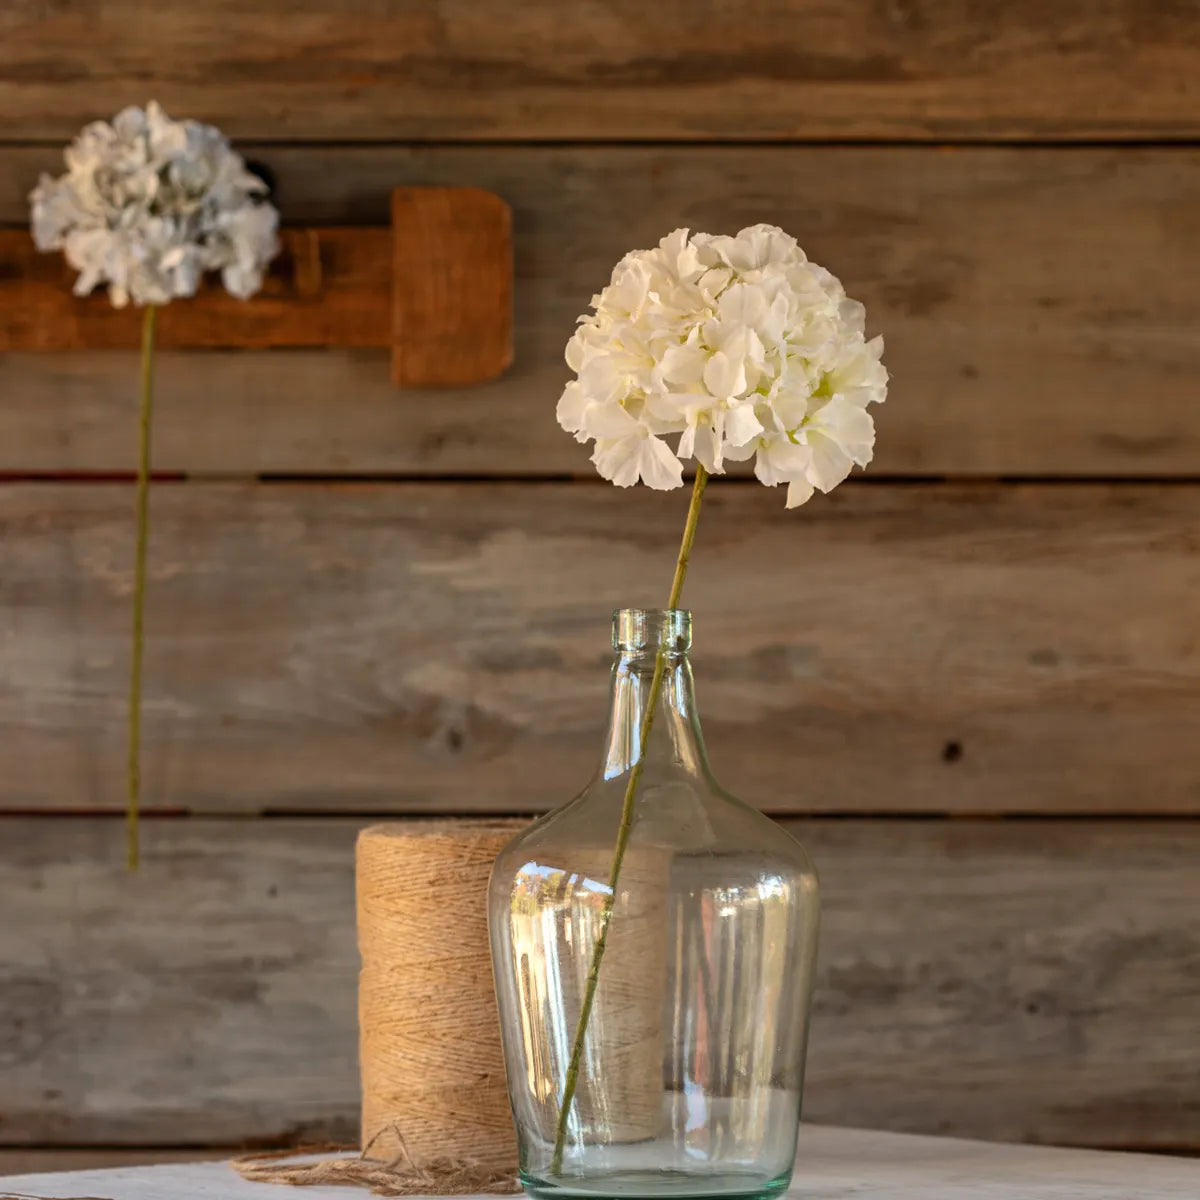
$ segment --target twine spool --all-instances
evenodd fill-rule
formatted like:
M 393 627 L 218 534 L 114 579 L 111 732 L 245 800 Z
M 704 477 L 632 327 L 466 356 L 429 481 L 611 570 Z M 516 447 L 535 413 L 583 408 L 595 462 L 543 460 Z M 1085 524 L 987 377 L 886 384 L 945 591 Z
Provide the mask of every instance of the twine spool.
M 625 857 L 596 989 L 574 1103 L 573 1126 L 580 1137 L 620 1143 L 635 1142 L 658 1136 L 664 1123 L 665 996 L 671 851 L 653 846 L 630 845 Z M 587 987 L 593 947 L 603 925 L 604 898 L 613 855 L 612 846 L 559 848 L 540 844 L 539 859 L 554 866 L 562 879 L 560 905 L 569 915 L 565 924 L 572 932 L 571 943 L 561 943 L 550 952 L 553 959 L 574 969 L 547 973 L 544 914 L 512 913 L 514 947 L 518 961 L 517 983 L 525 1009 L 534 1012 L 563 1007 L 567 1032 L 572 1035 Z M 535 1064 L 556 1063 L 559 1073 L 565 1073 L 570 1042 L 564 1043 L 552 1028 L 529 1030 L 526 1051 L 532 1072 L 541 1074 Z M 537 1096 L 532 1112 L 544 1140 L 554 1141 L 560 1094 L 556 1089 Z
M 603 1128 L 614 1143 L 633 1142 L 659 1136 L 664 1120 L 664 1001 L 668 936 L 667 919 L 671 852 L 657 847 L 631 845 L 625 855 L 589 1025 L 591 1045 L 601 1048 L 582 1075 L 577 1092 L 577 1110 L 583 1129 Z M 592 879 L 607 880 L 613 851 L 607 847 L 599 851 L 583 852 L 575 857 L 575 866 Z M 591 956 L 577 958 L 576 999 L 568 1002 L 573 1011 L 581 1003 Z
M 360 1060 L 362 1087 L 361 1137 L 382 1156 L 404 1153 L 417 1169 L 449 1161 L 468 1163 L 482 1172 L 517 1174 L 517 1153 L 505 1077 L 487 931 L 487 883 L 494 858 L 525 822 L 518 820 L 457 820 L 381 825 L 362 830 L 357 841 L 357 924 L 362 964 L 359 991 Z

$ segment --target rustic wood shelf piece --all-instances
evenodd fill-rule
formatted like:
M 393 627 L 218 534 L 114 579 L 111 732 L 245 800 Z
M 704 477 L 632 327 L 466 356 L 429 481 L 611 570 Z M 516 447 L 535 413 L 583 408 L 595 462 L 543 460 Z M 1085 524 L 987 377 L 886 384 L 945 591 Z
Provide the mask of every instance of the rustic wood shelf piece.
M 197 296 L 163 306 L 158 327 L 158 345 L 169 349 L 392 348 L 394 382 L 403 387 L 480 384 L 501 374 L 512 360 L 512 258 L 509 208 L 497 195 L 472 187 L 407 187 L 394 190 L 392 229 L 332 227 L 287 228 L 281 232 L 282 247 L 259 294 L 245 302 L 232 297 L 215 280 L 206 282 Z M 59 253 L 39 253 L 26 229 L 0 230 L 0 353 L 22 351 L 135 350 L 140 342 L 140 312 L 136 307 L 115 308 L 102 290 L 81 298 L 72 293 L 75 274 Z
M 512 288 L 511 217 L 508 205 L 494 194 L 477 188 L 424 188 L 395 188 L 392 197 L 393 262 L 392 379 L 401 388 L 428 384 L 456 386 L 493 378 L 501 374 L 512 362 Z

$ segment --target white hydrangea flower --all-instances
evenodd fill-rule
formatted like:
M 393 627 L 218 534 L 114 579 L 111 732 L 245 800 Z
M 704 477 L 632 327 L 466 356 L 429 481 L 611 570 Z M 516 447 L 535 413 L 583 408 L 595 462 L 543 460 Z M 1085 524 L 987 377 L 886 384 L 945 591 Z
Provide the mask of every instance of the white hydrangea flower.
M 205 272 L 219 271 L 227 291 L 246 299 L 260 289 L 265 268 L 277 251 L 278 212 L 265 199 L 266 183 L 250 172 L 219 129 L 193 121 L 172 121 L 153 101 L 146 109 L 127 107 L 109 123 L 100 121 L 88 125 L 65 152 L 67 172 L 56 179 L 44 174 L 30 197 L 32 234 L 41 251 L 62 250 L 69 264 L 80 272 L 73 290 L 81 296 L 104 284 L 114 306 L 159 304 L 194 295 Z
M 809 260 L 794 239 L 775 226 L 757 225 L 728 238 L 676 229 L 651 250 L 632 252 L 618 263 L 608 286 L 595 297 L 566 348 L 566 361 L 577 377 L 568 383 L 557 407 L 558 421 L 581 442 L 595 442 L 592 460 L 601 475 L 621 487 L 641 482 L 663 491 L 682 485 L 682 459 L 695 459 L 711 473 L 723 473 L 726 461 L 755 460 L 755 477 L 768 486 L 788 484 L 788 508 L 805 503 L 816 489 L 828 493 L 857 465 L 866 467 L 873 454 L 874 426 L 868 405 L 885 400 L 888 377 L 881 361 L 883 338 L 865 339 L 863 305 L 847 298 L 838 278 Z

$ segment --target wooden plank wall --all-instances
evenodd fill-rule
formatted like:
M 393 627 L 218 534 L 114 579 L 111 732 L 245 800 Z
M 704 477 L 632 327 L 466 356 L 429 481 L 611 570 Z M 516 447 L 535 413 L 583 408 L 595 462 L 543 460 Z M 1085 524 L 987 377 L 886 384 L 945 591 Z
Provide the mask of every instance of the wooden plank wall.
M 760 0 L 747 4 L 549 2 L 218 0 L 14 2 L 0 12 L 0 226 L 24 222 L 27 192 L 83 121 L 146 99 L 223 125 L 275 177 L 285 220 L 382 225 L 393 185 L 462 182 L 498 191 L 515 211 L 516 365 L 492 386 L 433 393 L 393 390 L 385 350 L 163 353 L 160 365 L 146 690 L 146 866 L 125 874 L 119 820 L 131 551 L 136 361 L 127 353 L 13 354 L 0 358 L 0 1137 L 3 1163 L 112 1161 L 352 1133 L 355 1109 L 351 844 L 357 827 L 382 815 L 531 813 L 563 801 L 589 772 L 604 701 L 609 608 L 661 602 L 686 498 L 609 489 L 553 419 L 571 325 L 618 255 L 680 224 L 723 231 L 761 219 L 785 224 L 865 302 L 895 376 L 871 475 L 796 513 L 746 479 L 711 489 L 690 587 L 702 705 L 718 774 L 811 843 L 827 901 L 807 1108 L 812 1119 L 905 1130 L 1114 1147 L 1200 1149 L 1200 148 L 1200 8 L 1193 3 Z

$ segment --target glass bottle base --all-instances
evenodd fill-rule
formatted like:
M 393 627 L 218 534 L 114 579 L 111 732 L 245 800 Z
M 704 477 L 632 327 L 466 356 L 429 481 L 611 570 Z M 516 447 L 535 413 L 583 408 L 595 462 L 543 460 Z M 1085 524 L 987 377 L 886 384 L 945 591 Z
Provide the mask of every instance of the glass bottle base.
M 709 1174 L 665 1169 L 661 1170 L 628 1170 L 544 1179 L 521 1171 L 520 1181 L 527 1195 L 536 1200 L 771 1200 L 787 1190 L 791 1177 L 790 1172 L 765 1181 L 753 1172 L 726 1171 Z

